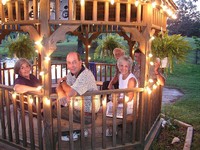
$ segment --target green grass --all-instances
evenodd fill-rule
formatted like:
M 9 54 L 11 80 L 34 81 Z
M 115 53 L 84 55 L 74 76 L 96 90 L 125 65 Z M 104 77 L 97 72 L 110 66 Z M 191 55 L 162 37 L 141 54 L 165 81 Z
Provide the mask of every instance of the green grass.
M 61 43 L 57 44 L 57 50 L 53 52 L 55 53 L 52 54 L 52 57 L 64 57 L 65 58 L 68 52 L 71 51 L 77 51 L 77 42 L 75 41 L 73 42 L 69 42 Z
M 194 128 L 194 135 L 193 139 L 192 148 L 193 150 L 199 149 L 200 145 L 200 93 L 200 65 L 193 64 L 194 60 L 193 61 L 194 55 L 195 54 L 192 50 L 191 52 L 188 56 L 188 60 L 181 64 L 176 64 L 174 70 L 173 74 L 168 74 L 167 80 L 166 81 L 166 85 L 168 86 L 177 88 L 183 91 L 184 95 L 181 99 L 174 104 L 165 106 L 162 111 L 166 114 L 171 117 L 182 121 L 192 125 Z

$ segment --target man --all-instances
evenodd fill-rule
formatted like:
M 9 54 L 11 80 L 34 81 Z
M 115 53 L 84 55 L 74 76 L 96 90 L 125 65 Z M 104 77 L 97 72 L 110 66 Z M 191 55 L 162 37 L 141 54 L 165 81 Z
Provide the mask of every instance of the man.
M 119 89 L 118 88 L 119 83 L 118 82 L 119 70 L 117 66 L 117 63 L 116 66 L 116 71 L 114 76 L 111 81 L 104 81 L 103 84 L 102 90 L 106 90 L 114 88 L 113 87 L 113 85 L 115 89 Z M 116 61 L 122 56 L 125 54 L 124 50 L 120 48 L 115 48 L 113 51 L 114 59 L 115 57 Z
M 66 119 L 68 120 L 69 118 L 68 110 L 68 106 L 70 102 L 70 98 L 73 96 L 82 95 L 87 92 L 90 91 L 94 91 L 98 90 L 95 79 L 91 71 L 82 65 L 82 62 L 79 54 L 75 52 L 71 52 L 66 56 L 67 68 L 71 72 L 67 74 L 65 78 L 60 79 L 58 82 L 57 91 L 58 97 L 62 103 L 63 106 L 66 106 L 61 108 L 61 118 Z M 91 96 L 86 96 L 84 97 L 85 111 L 85 122 L 86 124 L 90 124 L 92 115 L 91 116 L 92 105 Z M 74 122 L 80 122 L 81 111 L 82 101 L 81 97 L 76 97 L 76 104 L 74 105 L 73 118 Z M 96 97 L 95 102 L 95 112 L 99 112 L 98 111 L 100 107 L 100 99 Z
M 151 78 L 159 82 L 160 85 L 164 86 L 165 82 L 165 77 L 161 74 L 159 70 L 160 66 L 160 62 L 156 60 L 156 62 L 154 62 L 154 67 L 150 67 L 150 78 Z M 134 56 L 134 66 L 133 73 L 136 77 L 138 80 L 139 86 L 141 86 L 140 83 L 141 79 L 140 81 L 141 77 L 140 79 L 141 67 L 141 56 L 142 54 L 140 50 L 138 48 L 136 51 L 135 49 Z

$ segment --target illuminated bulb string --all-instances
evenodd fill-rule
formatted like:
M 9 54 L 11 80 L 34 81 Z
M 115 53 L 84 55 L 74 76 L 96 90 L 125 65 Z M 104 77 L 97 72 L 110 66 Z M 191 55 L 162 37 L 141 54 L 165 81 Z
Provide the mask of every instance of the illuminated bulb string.
M 158 86 L 160 85 L 158 81 L 156 83 L 153 79 L 149 78 L 148 80 L 147 87 L 146 85 L 145 89 L 149 95 L 150 94 L 151 94 L 153 90 L 155 90 L 157 87 Z M 148 54 L 149 63 L 152 67 L 154 64 L 153 59 L 152 61 L 153 55 L 151 52 Z M 149 39 L 150 42 L 156 38 L 154 36 L 150 36 L 152 37 Z

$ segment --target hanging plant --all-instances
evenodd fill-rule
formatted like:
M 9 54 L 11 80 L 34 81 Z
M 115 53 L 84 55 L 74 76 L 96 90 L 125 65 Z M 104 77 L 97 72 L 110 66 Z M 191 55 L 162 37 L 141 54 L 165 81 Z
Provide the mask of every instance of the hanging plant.
M 34 58 L 36 55 L 34 45 L 34 43 L 27 34 L 21 33 L 17 33 L 16 36 L 9 35 L 7 38 L 6 45 L 5 43 L 5 48 L 9 49 L 8 50 L 8 53 L 9 57 L 15 57 L 15 56 L 19 58 L 34 59 Z
M 183 62 L 185 59 L 187 55 L 190 48 L 189 42 L 185 40 L 186 39 L 179 34 L 178 35 L 176 34 L 170 36 L 169 37 L 168 32 L 162 33 L 164 32 L 160 32 L 156 38 L 152 41 L 152 48 L 151 46 L 153 56 L 156 58 L 160 58 L 161 60 L 165 58 L 166 57 L 168 58 L 169 64 L 170 73 L 172 73 L 174 64 L 174 62 Z
M 117 47 L 124 49 L 126 49 L 124 45 L 121 43 L 123 40 L 122 38 L 116 35 L 111 35 L 111 34 L 102 39 L 98 39 L 97 42 L 98 42 L 98 46 L 95 51 L 94 57 L 95 59 L 100 58 L 102 59 L 103 57 L 105 60 L 105 57 L 113 57 L 113 50 Z

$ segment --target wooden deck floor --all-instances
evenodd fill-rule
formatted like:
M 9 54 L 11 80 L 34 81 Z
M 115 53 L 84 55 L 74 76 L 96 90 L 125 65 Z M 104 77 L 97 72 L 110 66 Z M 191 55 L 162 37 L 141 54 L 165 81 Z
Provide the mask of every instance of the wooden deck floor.
M 2 142 L 0 142 L 0 150 L 19 150 L 19 149 L 8 145 Z

